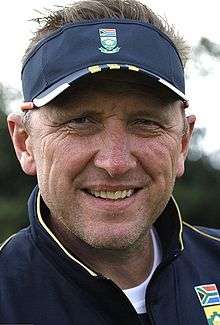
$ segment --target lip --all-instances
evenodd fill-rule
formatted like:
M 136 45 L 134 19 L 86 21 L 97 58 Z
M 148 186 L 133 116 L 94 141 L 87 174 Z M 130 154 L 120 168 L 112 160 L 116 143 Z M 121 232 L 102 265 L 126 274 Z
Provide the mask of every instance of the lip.
M 92 205 L 90 206 L 94 209 L 108 210 L 106 211 L 122 210 L 127 209 L 133 204 L 134 204 L 137 199 L 137 198 L 141 193 L 143 188 L 139 187 L 137 192 L 136 192 L 131 196 L 124 199 L 113 200 L 109 199 L 104 199 L 96 197 L 90 194 L 84 190 L 80 190 L 86 203 L 86 205 Z M 105 189 L 102 186 L 102 190 L 106 190 L 106 186 Z M 117 188 L 119 191 L 119 186 Z M 128 187 L 123 188 L 128 189 Z M 120 187 L 121 190 L 122 188 L 123 187 Z M 109 191 L 109 186 L 108 189 Z

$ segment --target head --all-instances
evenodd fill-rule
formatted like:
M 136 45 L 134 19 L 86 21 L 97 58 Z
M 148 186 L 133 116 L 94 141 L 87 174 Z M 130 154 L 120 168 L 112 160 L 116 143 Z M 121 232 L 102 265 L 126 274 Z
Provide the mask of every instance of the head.
M 22 117 L 14 114 L 9 116 L 8 122 L 15 149 L 23 170 L 30 175 L 37 175 L 41 196 L 51 212 L 50 222 L 69 235 L 92 247 L 118 249 L 133 247 L 143 238 L 164 209 L 172 193 L 176 178 L 184 174 L 184 163 L 195 120 L 194 116 L 185 117 L 184 106 L 184 97 L 182 89 L 167 87 L 156 78 L 139 71 L 121 71 L 117 70 L 105 69 L 96 73 L 87 74 L 71 83 L 66 90 L 62 91 L 40 107 L 36 107 Z M 141 20 L 154 24 L 164 32 L 172 34 L 173 41 L 179 46 L 179 57 L 186 58 L 183 43 L 155 14 L 144 5 L 134 1 L 91 1 L 79 1 L 44 18 L 45 24 L 38 31 L 29 47 L 28 54 L 39 41 L 64 24 L 84 20 L 102 19 L 111 17 Z
M 26 50 L 23 61 L 25 60 L 27 56 L 40 41 L 64 25 L 70 23 L 88 21 L 111 18 L 120 19 L 129 19 L 139 21 L 148 22 L 163 32 L 172 40 L 176 47 L 184 65 L 184 67 L 189 57 L 190 48 L 182 36 L 176 32 L 173 26 L 168 23 L 166 19 L 156 14 L 147 6 L 139 1 L 133 0 L 84 0 L 80 1 L 76 1 L 72 4 L 68 6 L 59 6 L 60 10 L 49 10 L 44 12 L 37 18 L 33 19 L 38 25 L 38 26 L 30 43 Z

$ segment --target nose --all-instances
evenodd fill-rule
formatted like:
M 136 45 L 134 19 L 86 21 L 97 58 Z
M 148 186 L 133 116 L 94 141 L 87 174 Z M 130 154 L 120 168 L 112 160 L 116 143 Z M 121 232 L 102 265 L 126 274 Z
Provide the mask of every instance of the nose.
M 106 134 L 102 138 L 102 142 L 101 146 L 94 159 L 95 166 L 104 170 L 112 177 L 114 177 L 122 175 L 133 169 L 137 166 L 137 161 L 136 157 L 132 154 L 131 145 L 129 139 L 129 135 L 124 131 L 118 129 L 114 131 L 112 130 L 104 133 Z

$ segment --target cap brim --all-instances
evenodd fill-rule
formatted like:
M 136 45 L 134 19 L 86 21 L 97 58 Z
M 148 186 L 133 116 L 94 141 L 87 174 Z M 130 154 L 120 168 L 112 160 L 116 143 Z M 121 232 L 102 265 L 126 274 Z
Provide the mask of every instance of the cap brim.
M 84 76 L 94 74 L 102 71 L 109 70 L 122 70 L 133 71 L 142 73 L 163 85 L 169 89 L 181 99 L 187 101 L 186 95 L 169 82 L 157 75 L 141 68 L 132 65 L 120 64 L 107 64 L 103 65 L 98 65 L 89 67 L 75 72 L 60 80 L 48 88 L 32 100 L 36 108 L 37 107 L 41 107 L 47 104 L 59 95 L 65 90 L 69 87 L 77 80 Z

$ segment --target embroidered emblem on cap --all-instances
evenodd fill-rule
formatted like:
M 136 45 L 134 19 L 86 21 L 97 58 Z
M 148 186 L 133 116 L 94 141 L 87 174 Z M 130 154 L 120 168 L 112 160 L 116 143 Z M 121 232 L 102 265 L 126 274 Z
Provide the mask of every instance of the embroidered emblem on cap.
M 120 47 L 118 47 L 117 40 L 116 29 L 99 29 L 99 33 L 102 46 L 98 49 L 103 53 L 108 54 L 112 54 L 116 53 L 120 51 Z
M 220 325 L 220 298 L 218 290 L 215 284 L 205 284 L 207 285 L 202 285 L 194 287 L 194 288 L 199 299 L 200 303 L 204 310 L 208 324 L 211 325 Z

